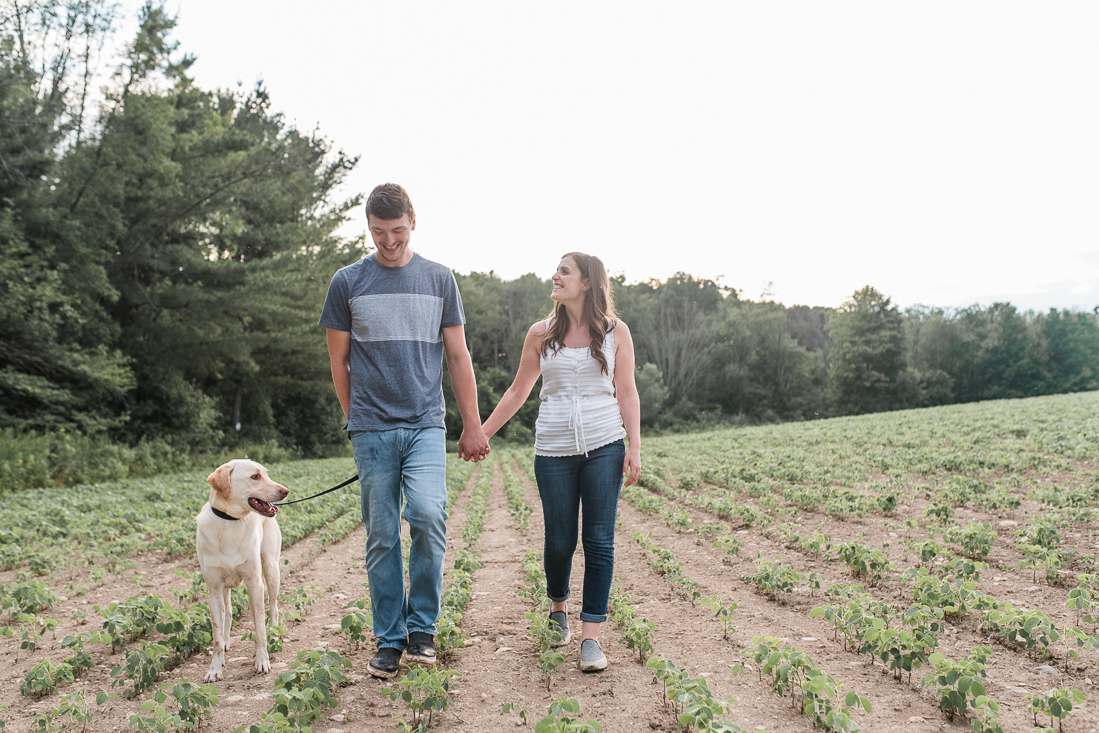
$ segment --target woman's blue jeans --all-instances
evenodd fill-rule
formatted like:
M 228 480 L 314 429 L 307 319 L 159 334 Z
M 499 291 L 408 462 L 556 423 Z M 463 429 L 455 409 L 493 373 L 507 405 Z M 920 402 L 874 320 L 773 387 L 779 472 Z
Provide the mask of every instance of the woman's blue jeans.
M 362 517 L 367 531 L 365 562 L 372 606 L 373 630 L 379 647 L 406 648 L 408 632 L 420 631 L 434 635 L 440 609 L 446 541 L 446 484 L 445 431 L 441 428 L 403 429 L 352 433 L 351 437 L 361 488 Z M 406 502 L 403 516 L 410 526 L 409 584 L 406 592 L 400 539 L 402 502 Z
M 577 542 L 579 512 L 583 509 L 582 535 L 585 563 L 582 606 L 580 616 L 582 622 L 603 623 L 607 618 L 607 606 L 614 568 L 614 541 L 618 499 L 622 481 L 622 469 L 625 451 L 624 441 L 619 440 L 583 455 L 552 457 L 535 455 L 535 473 L 543 509 L 545 530 L 544 561 L 548 598 L 559 603 L 569 598 L 572 561 Z

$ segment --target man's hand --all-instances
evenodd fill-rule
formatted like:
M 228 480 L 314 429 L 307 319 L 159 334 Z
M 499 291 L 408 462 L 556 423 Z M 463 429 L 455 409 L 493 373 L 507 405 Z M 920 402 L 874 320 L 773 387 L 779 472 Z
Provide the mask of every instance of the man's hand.
M 486 457 L 490 452 L 488 440 L 480 426 L 474 429 L 464 429 L 459 441 L 458 450 L 459 456 L 464 460 L 478 462 Z

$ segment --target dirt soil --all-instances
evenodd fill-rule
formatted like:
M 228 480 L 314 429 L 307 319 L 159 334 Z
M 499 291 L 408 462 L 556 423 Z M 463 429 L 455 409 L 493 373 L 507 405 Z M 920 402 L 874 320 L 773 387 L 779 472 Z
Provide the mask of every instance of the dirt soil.
M 811 721 L 790 706 L 790 698 L 773 698 L 754 670 L 736 677 L 730 670 L 755 635 L 781 637 L 811 655 L 819 666 L 873 702 L 873 713 L 858 716 L 863 731 L 969 731 L 963 720 L 948 721 L 914 674 L 912 684 L 893 681 L 880 665 L 846 651 L 821 619 L 810 619 L 807 612 L 825 599 L 799 590 L 784 603 L 756 595 L 739 576 L 753 572 L 756 553 L 780 554 L 802 573 L 818 572 L 828 584 L 854 582 L 842 564 L 784 548 L 753 526 L 736 535 L 747 544 L 737 557 L 726 555 L 687 528 L 678 530 L 622 501 L 616 548 L 616 585 L 633 595 L 638 615 L 656 623 L 656 653 L 706 680 L 715 696 L 731 699 L 728 719 L 751 731 L 811 731 Z M 517 728 L 518 712 L 502 713 L 504 702 L 526 709 L 531 728 L 557 696 L 578 698 L 583 718 L 596 718 L 607 733 L 676 729 L 674 717 L 663 703 L 661 686 L 620 639 L 621 631 L 612 621 L 603 626 L 601 640 L 610 664 L 604 672 L 585 674 L 578 671 L 579 618 L 584 562 L 579 548 L 574 562 L 570 618 L 575 640 L 562 649 L 566 663 L 547 691 L 527 628 L 526 612 L 535 607 L 518 592 L 525 585 L 520 562 L 527 549 L 541 550 L 543 528 L 537 490 L 522 472 L 528 502 L 534 510 L 528 530 L 520 533 L 508 512 L 499 464 L 478 469 L 495 471 L 483 534 L 472 549 L 481 553 L 485 565 L 474 573 L 474 594 L 462 624 L 469 644 L 444 656 L 441 662 L 461 675 L 453 683 L 454 706 L 437 717 L 437 731 L 493 731 Z M 349 685 L 338 692 L 339 703 L 313 731 L 395 731 L 398 718 L 410 719 L 402 704 L 381 697 L 394 682 L 371 678 L 365 671 L 374 646 L 352 649 L 338 627 L 348 602 L 365 594 L 362 527 L 324 549 L 310 537 L 285 550 L 284 590 L 313 585 L 323 594 L 299 622 L 290 622 L 285 650 L 272 655 L 274 669 L 268 676 L 254 673 L 252 645 L 239 637 L 253 628 L 247 612 L 235 627 L 224 680 L 216 683 L 220 701 L 205 729 L 226 732 L 255 721 L 270 707 L 274 675 L 289 668 L 299 650 L 331 647 L 354 661 Z M 1092 698 L 1096 662 L 1037 661 L 993 643 L 987 692 L 1000 703 L 1005 731 L 1032 730 L 1024 693 L 1060 686 L 1078 687 Z M 17 639 L 0 639 L 0 704 L 12 707 L 1 715 L 9 731 L 31 731 L 33 715 L 84 685 L 92 699 L 98 690 L 110 690 L 110 668 L 122 663 L 122 652 L 111 655 L 100 645 L 91 650 L 98 666 L 58 693 L 37 701 L 20 696 L 17 687 L 31 665 L 45 658 L 62 659 L 68 652 L 48 648 L 55 640 L 49 635 L 33 656 L 19 650 Z M 197 570 L 192 560 L 165 562 L 146 555 L 135 569 L 105 579 L 83 596 L 71 595 L 47 614 L 63 620 L 55 636 L 98 629 L 101 617 L 92 608 L 144 593 L 169 598 L 188 584 L 174 570 Z M 1045 611 L 1059 622 L 1068 623 L 1067 589 L 1032 583 L 1029 571 L 996 569 L 1017 561 L 1010 542 L 998 542 L 982 587 L 998 599 Z M 739 604 L 728 640 L 709 609 L 682 599 L 648 564 L 645 551 L 630 538 L 633 531 L 651 533 L 656 543 L 671 550 L 703 594 Z M 891 540 L 891 552 L 899 567 L 909 566 L 880 516 L 840 521 L 809 514 L 797 519 L 807 529 L 822 521 L 834 544 L 858 537 L 872 547 Z M 143 700 L 112 700 L 93 711 L 89 732 L 125 730 Z M 958 658 L 989 639 L 970 622 L 953 625 L 940 639 L 940 650 Z M 1099 728 L 1099 698 L 1077 709 L 1064 727 L 1066 733 L 1095 733 Z M 210 662 L 205 653 L 162 675 L 160 683 L 200 682 Z M 468 486 L 457 501 L 448 524 L 449 550 L 466 549 L 461 537 L 471 492 Z M 894 582 L 870 590 L 881 600 L 906 600 L 907 588 Z M 923 512 L 914 501 L 888 520 L 896 525 Z M 56 590 L 87 579 L 54 575 L 46 581 Z M 690 507 L 691 527 L 717 519 Z M 1059 673 L 1048 677 L 1033 670 L 1040 664 L 1054 665 Z M 1090 548 L 1094 537 L 1071 538 L 1082 549 Z M 70 619 L 74 611 L 86 611 L 84 624 Z M 0 581 L 12 581 L 14 573 L 0 573 Z

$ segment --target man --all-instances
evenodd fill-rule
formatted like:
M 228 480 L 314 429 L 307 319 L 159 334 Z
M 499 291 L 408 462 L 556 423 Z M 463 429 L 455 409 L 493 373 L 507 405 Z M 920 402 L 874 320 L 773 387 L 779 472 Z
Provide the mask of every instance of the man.
M 464 340 L 464 315 L 457 286 L 451 271 L 414 253 L 409 244 L 417 220 L 407 193 L 396 183 L 376 186 L 366 202 L 368 226 L 376 248 L 374 254 L 338 271 L 332 280 L 319 324 L 326 326 L 333 381 L 347 421 L 361 485 L 362 513 L 367 532 L 366 565 L 378 650 L 366 668 L 375 677 L 394 677 L 403 654 L 409 662 L 435 663 L 434 633 L 440 609 L 446 536 L 445 436 L 442 367 L 444 353 L 464 427 L 458 450 L 463 459 L 480 460 L 490 452 L 479 417 L 472 362 Z M 400 543 L 402 493 L 410 529 L 409 586 L 406 594 Z

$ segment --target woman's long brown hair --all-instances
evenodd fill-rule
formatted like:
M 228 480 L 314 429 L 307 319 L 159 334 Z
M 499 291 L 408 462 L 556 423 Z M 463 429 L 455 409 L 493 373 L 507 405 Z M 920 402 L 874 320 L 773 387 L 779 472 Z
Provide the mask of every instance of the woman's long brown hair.
M 613 298 L 610 281 L 603 263 L 597 257 L 577 252 L 564 254 L 574 260 L 582 278 L 590 281 L 590 287 L 585 294 L 582 317 L 588 328 L 591 340 L 590 346 L 592 355 L 600 365 L 602 373 L 609 375 L 608 363 L 603 348 L 606 333 L 613 329 L 615 318 Z M 569 316 L 564 304 L 555 303 L 541 346 L 541 356 L 546 356 L 551 348 L 555 354 L 562 346 L 571 326 Z

